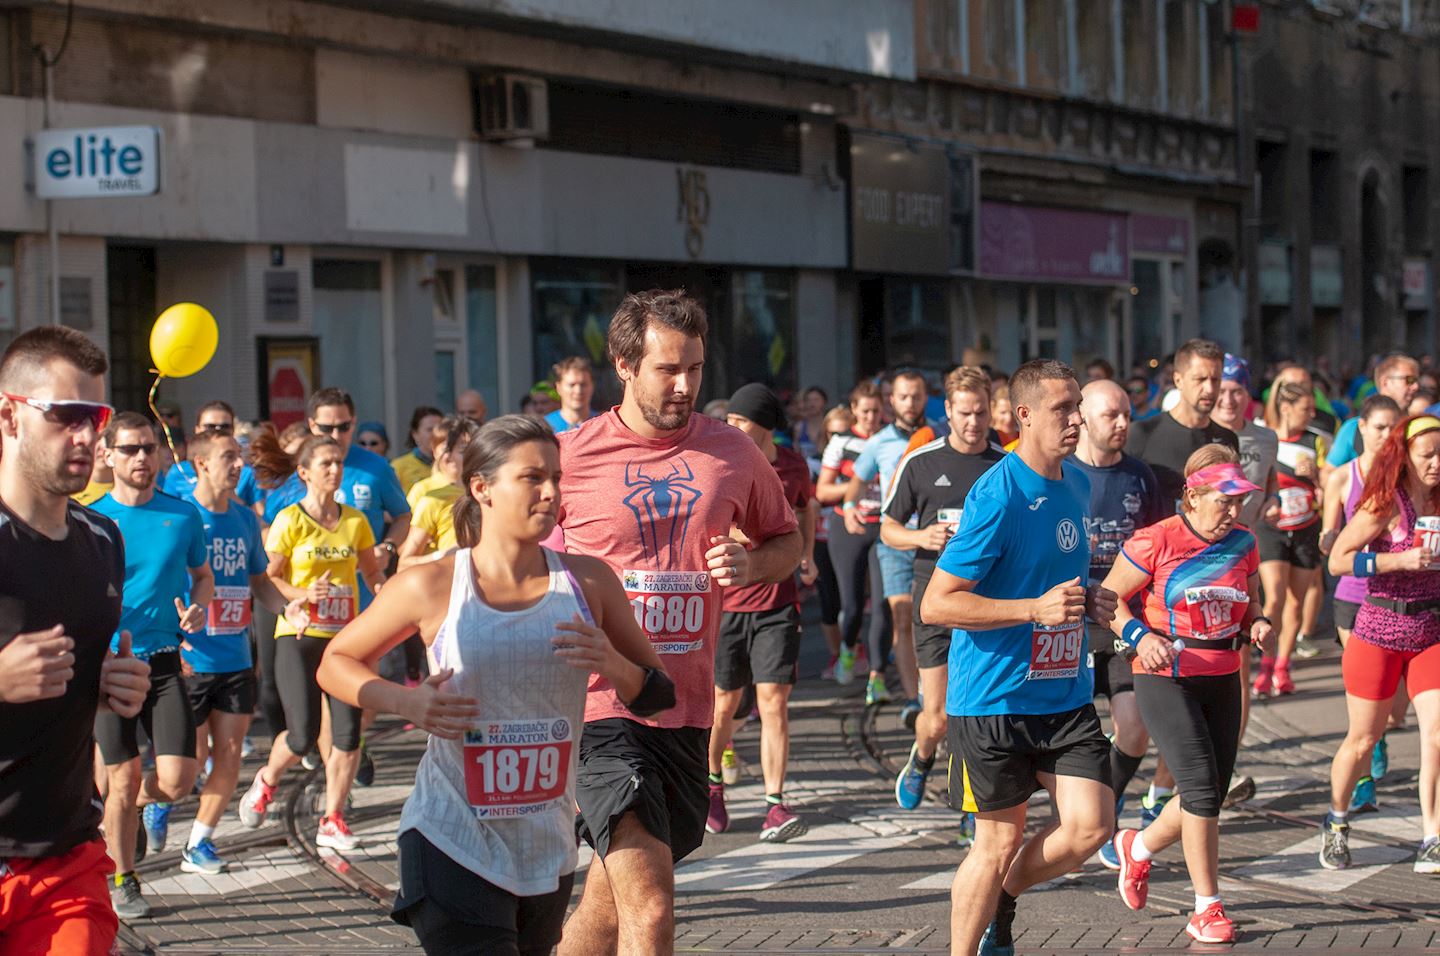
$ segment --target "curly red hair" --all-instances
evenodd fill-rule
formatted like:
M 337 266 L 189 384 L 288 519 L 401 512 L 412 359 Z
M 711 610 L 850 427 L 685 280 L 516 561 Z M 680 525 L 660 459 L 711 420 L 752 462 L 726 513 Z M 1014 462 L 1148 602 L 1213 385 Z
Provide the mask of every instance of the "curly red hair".
M 1410 436 L 1411 425 L 1419 419 L 1435 417 L 1423 413 L 1405 418 L 1397 424 L 1379 450 L 1365 477 L 1364 489 L 1357 507 L 1381 515 L 1386 514 L 1395 504 L 1396 491 L 1405 485 L 1410 475 L 1409 447 L 1418 436 L 1439 430 L 1434 427 L 1425 427 Z M 1440 486 L 1430 490 L 1428 505 L 1424 506 L 1419 502 L 1413 502 L 1419 513 L 1440 513 Z

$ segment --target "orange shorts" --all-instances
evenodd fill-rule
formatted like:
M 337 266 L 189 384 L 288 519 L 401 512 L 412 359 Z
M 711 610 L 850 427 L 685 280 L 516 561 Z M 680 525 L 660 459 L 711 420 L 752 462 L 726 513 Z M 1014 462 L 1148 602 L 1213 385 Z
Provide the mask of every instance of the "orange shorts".
M 103 956 L 110 954 L 119 924 L 109 898 L 108 878 L 115 870 L 101 839 L 82 844 L 60 856 L 40 858 L 10 858 L 0 869 L 0 951 L 11 956 Z
M 1395 695 L 1401 678 L 1405 678 L 1407 690 L 1410 698 L 1425 691 L 1440 688 L 1440 644 L 1419 652 L 1406 652 L 1383 649 L 1352 635 L 1344 650 L 1342 658 L 1342 672 L 1344 687 L 1348 694 L 1365 700 L 1380 701 L 1388 700 Z

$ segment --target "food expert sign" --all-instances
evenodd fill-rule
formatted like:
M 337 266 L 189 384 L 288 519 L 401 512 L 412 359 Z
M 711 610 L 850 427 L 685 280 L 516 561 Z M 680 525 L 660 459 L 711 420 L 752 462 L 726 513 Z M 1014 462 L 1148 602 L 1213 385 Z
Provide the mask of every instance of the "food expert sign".
M 35 190 L 37 198 L 48 199 L 145 196 L 159 192 L 161 137 L 158 128 L 138 126 L 77 129 L 55 129 L 39 131 L 34 136 Z

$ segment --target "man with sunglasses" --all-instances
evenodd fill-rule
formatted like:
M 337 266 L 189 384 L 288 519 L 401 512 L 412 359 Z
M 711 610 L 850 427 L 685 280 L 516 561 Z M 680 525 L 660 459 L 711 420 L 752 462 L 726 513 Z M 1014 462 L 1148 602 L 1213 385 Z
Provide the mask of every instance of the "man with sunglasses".
M 151 665 L 151 687 L 140 714 L 129 718 L 103 713 L 97 717 L 95 731 L 108 779 L 105 813 L 106 844 L 117 869 L 110 895 L 118 916 L 139 920 L 150 915 L 133 868 L 138 856 L 138 809 L 142 808 L 148 845 L 162 851 L 167 838 L 170 804 L 190 794 L 196 775 L 195 720 L 181 666 L 180 648 L 187 636 L 205 629 L 206 609 L 214 598 L 214 576 L 209 564 L 205 529 L 195 506 L 156 490 L 159 442 L 156 426 L 138 413 L 123 412 L 115 416 L 104 433 L 105 451 L 114 474 L 115 486 L 93 509 L 116 522 L 125 540 L 125 587 L 121 623 L 132 635 L 133 654 Z M 137 732 L 142 721 L 155 750 L 155 770 L 143 773 Z
M 1420 364 L 1413 358 L 1401 352 L 1392 352 L 1381 359 L 1374 372 L 1374 380 L 1378 393 L 1394 400 L 1402 411 L 1406 410 L 1419 389 Z M 1364 451 L 1363 442 L 1359 434 L 1359 416 L 1347 420 L 1339 429 L 1325 461 L 1328 469 L 1344 466 L 1359 456 Z
M 235 414 L 232 406 L 222 400 L 213 400 L 203 405 L 198 412 L 194 431 L 195 435 L 233 436 L 235 429 Z M 162 491 L 173 496 L 184 499 L 193 496 L 197 481 L 194 465 L 187 460 L 177 462 L 165 474 Z M 267 493 L 259 485 L 252 467 L 245 463 L 238 483 L 232 493 L 234 499 L 251 508 L 264 501 Z
M 43 327 L 16 337 L 0 359 L 0 542 L 0 724 L 6 731 L 0 738 L 0 951 L 101 955 L 109 952 L 118 926 L 105 886 L 112 867 L 97 829 L 101 816 L 93 778 L 93 729 L 97 708 L 108 708 L 123 716 L 137 714 L 149 688 L 148 666 L 127 653 L 110 655 L 110 638 L 120 621 L 125 549 L 114 523 L 69 500 L 90 478 L 96 439 L 114 411 L 102 402 L 107 359 L 83 334 L 67 328 Z

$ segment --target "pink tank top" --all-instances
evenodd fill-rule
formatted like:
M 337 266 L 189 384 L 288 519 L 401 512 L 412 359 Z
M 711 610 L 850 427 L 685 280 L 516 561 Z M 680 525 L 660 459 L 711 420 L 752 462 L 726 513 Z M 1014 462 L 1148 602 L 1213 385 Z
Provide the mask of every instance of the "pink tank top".
M 1362 603 L 1367 592 L 1367 581 L 1345 574 L 1338 579 L 1334 594 L 1336 600 L 1357 604 Z M 1363 492 L 1363 478 L 1360 472 L 1358 459 L 1349 462 L 1350 476 L 1349 490 L 1344 506 L 1344 515 L 1347 523 L 1353 518 Z

